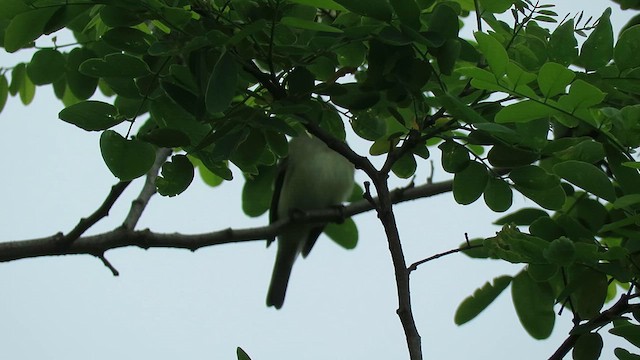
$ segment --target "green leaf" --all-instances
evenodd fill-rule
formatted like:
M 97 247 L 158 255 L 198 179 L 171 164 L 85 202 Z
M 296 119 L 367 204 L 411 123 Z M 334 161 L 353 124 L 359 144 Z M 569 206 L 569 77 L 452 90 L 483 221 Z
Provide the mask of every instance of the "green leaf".
M 540 154 L 536 152 L 524 149 L 497 144 L 491 148 L 487 155 L 489 161 L 493 166 L 509 168 L 531 164 L 540 158 Z
M 533 281 L 526 271 L 521 271 L 512 281 L 512 295 L 513 301 L 519 320 L 527 332 L 534 338 L 539 340 L 548 338 L 551 334 L 555 321 L 555 314 L 553 307 L 555 300 L 552 289 L 548 283 L 544 282 L 541 283 Z
M 622 360 L 640 360 L 640 355 L 635 354 L 631 353 L 627 350 L 622 348 L 616 348 L 614 351 L 615 356 L 619 359 Z
M 620 36 L 615 47 L 613 57 L 616 64 L 619 70 L 623 71 L 628 69 L 640 67 L 640 57 L 637 56 L 640 52 L 640 25 L 635 25 L 625 30 Z
M 613 334 L 624 338 L 635 346 L 640 348 L 640 326 L 627 322 L 626 322 L 616 326 L 612 329 L 608 331 Z
M 310 6 L 323 9 L 344 11 L 347 9 L 342 6 L 336 2 L 332 0 L 290 0 L 291 2 Z
M 161 81 L 160 83 L 162 88 L 165 92 L 168 97 L 174 102 L 185 110 L 197 117 L 198 116 L 203 113 L 202 101 L 192 92 L 179 85 L 166 81 Z
M 371 0 L 364 2 L 360 0 L 335 0 L 335 2 L 343 6 L 350 11 L 354 13 L 387 22 L 391 20 L 392 16 L 392 8 L 387 0 Z
M 165 196 L 169 196 L 171 197 L 179 194 L 186 190 L 193 180 L 194 174 L 194 167 L 186 155 L 173 155 L 170 162 L 165 162 L 162 167 L 161 176 L 156 177 L 156 186 L 159 194 Z
M 625 195 L 618 198 L 613 204 L 614 208 L 619 209 L 627 208 L 635 205 L 640 204 L 640 194 L 632 194 L 628 195 Z
M 551 188 L 559 185 L 560 181 L 558 177 L 552 174 L 547 173 L 545 170 L 538 166 L 532 165 L 526 165 L 528 166 L 519 167 L 512 170 L 509 175 L 511 179 L 517 186 L 537 190 L 542 190 Z
M 574 19 L 570 19 L 559 26 L 556 29 L 551 35 L 548 46 L 549 55 L 549 59 L 554 62 L 567 66 L 575 62 L 578 56 L 577 41 L 574 34 Z
M 191 155 L 187 155 L 193 166 L 197 168 L 200 174 L 200 176 L 204 183 L 211 187 L 216 187 L 220 185 L 224 180 L 223 178 L 215 174 L 208 169 L 199 158 Z
M 530 233 L 535 236 L 543 239 L 549 241 L 556 239 L 559 237 L 564 235 L 564 230 L 558 225 L 556 221 L 547 216 L 543 216 L 545 217 L 540 217 L 532 222 L 529 228 Z
M 308 70 L 305 67 L 299 66 L 293 69 L 286 78 L 287 86 L 289 91 L 292 96 L 297 96 L 308 97 L 313 90 L 314 86 L 315 76 Z
M 63 109 L 59 114 L 59 118 L 64 121 L 75 125 L 87 131 L 96 131 L 108 129 L 122 122 L 124 118 L 120 117 L 116 108 L 110 104 L 98 101 L 82 101 Z
M 5 31 L 4 40 L 4 47 L 6 51 L 12 53 L 28 45 L 42 35 L 46 25 L 57 10 L 57 7 L 52 6 L 32 10 L 20 13 L 13 17 L 10 22 Z
M 471 78 L 471 85 L 477 89 L 495 91 L 503 91 L 507 88 L 503 85 L 499 85 L 495 75 L 487 70 L 476 67 L 463 67 L 455 69 L 457 72 L 467 77 Z
M 392 169 L 393 173 L 400 178 L 405 179 L 409 178 L 414 175 L 417 167 L 417 164 L 414 155 L 411 153 L 406 153 L 401 157 L 393 164 Z
M 541 190 L 532 189 L 515 186 L 516 190 L 517 190 L 525 196 L 535 202 L 539 205 L 546 209 L 553 210 L 560 210 L 564 204 L 566 199 L 566 195 L 561 185 L 557 186 L 549 189 Z
M 538 76 L 538 83 L 541 91 L 545 99 L 547 99 L 559 94 L 564 93 L 566 88 L 575 77 L 575 73 L 567 68 L 566 66 L 552 62 L 547 62 L 540 68 Z
M 109 45 L 117 49 L 137 55 L 145 55 L 151 43 L 155 42 L 155 38 L 153 36 L 135 28 L 125 27 L 118 27 L 107 30 L 107 32 L 102 35 L 102 39 Z
M 467 104 L 461 101 L 458 97 L 445 92 L 446 93 L 438 94 L 438 99 L 446 109 L 449 114 L 453 117 L 464 121 L 470 123 L 483 123 L 488 121 L 484 117 Z
M 464 254 L 472 258 L 486 259 L 491 257 L 486 248 L 483 246 L 484 242 L 484 238 L 478 238 L 476 239 L 472 239 L 467 242 L 460 244 L 459 249 L 461 249 Z
M 88 11 L 95 5 L 87 3 L 74 3 L 76 4 L 65 3 L 65 6 L 59 6 L 62 5 L 59 1 L 51 1 L 59 5 L 54 13 L 44 26 L 42 33 L 48 35 L 53 33 L 67 26 L 69 30 L 79 31 L 79 24 L 73 21 L 78 18 L 84 19 L 84 16 L 89 16 Z M 39 2 L 37 7 L 47 7 L 41 5 L 45 5 Z
M 140 8 L 133 9 L 129 8 L 129 4 L 133 4 L 136 2 L 132 2 L 122 7 L 116 5 L 112 6 L 106 5 L 99 11 L 100 18 L 104 24 L 110 27 L 129 26 L 136 25 L 148 20 L 148 13 L 143 12 Z M 139 5 L 143 3 L 137 2 Z
M 553 168 L 554 173 L 569 182 L 587 191 L 596 196 L 611 202 L 615 201 L 616 196 L 614 188 L 611 181 L 603 171 L 591 164 L 579 161 L 571 160 L 556 164 Z
M 22 0 L 5 0 L 0 3 L 0 19 L 5 20 L 10 20 L 20 13 L 25 12 L 32 9 Z
M 79 72 L 79 68 L 82 63 L 87 60 L 96 57 L 96 54 L 92 51 L 85 48 L 75 48 L 68 54 L 66 68 L 66 78 L 69 89 L 75 97 L 81 100 L 85 100 L 91 97 L 94 93 L 98 84 L 98 80 L 97 78 L 85 75 Z
M 544 217 L 549 217 L 548 213 L 543 210 L 536 208 L 524 208 L 516 211 L 516 212 L 509 214 L 494 221 L 493 224 L 498 225 L 512 224 L 519 225 L 529 225 L 539 218 Z
M 618 184 L 626 194 L 640 193 L 640 175 L 637 169 L 627 167 L 623 164 L 628 160 L 626 156 L 620 153 L 619 149 L 615 149 L 611 146 L 605 146 L 605 152 L 608 160 L 608 164 Z
M 391 5 L 393 9 L 398 17 L 401 23 L 415 30 L 419 30 L 421 26 L 420 19 L 420 9 L 418 5 L 415 0 L 390 0 Z
M 237 353 L 237 360 L 251 360 L 251 358 L 249 356 L 242 348 L 239 347 L 238 346 L 236 351 Z
M 9 92 L 12 96 L 18 94 L 23 104 L 26 105 L 30 104 L 33 99 L 35 95 L 35 86 L 28 77 L 26 73 L 26 65 L 23 63 L 18 63 L 13 69 L 11 75 L 11 82 L 9 86 Z
M 480 3 L 483 9 L 489 12 L 494 13 L 503 13 L 509 9 L 513 4 L 513 0 L 480 0 Z
M 471 161 L 465 169 L 455 174 L 453 184 L 453 193 L 455 201 L 460 204 L 465 205 L 471 204 L 481 196 L 486 187 L 489 178 L 486 167 L 479 162 Z
M 15 65 L 11 73 L 11 82 L 9 86 L 9 92 L 13 97 L 19 93 L 20 89 L 23 85 L 23 83 L 27 77 L 26 74 L 26 63 L 20 63 Z
M 358 240 L 358 230 L 356 224 L 351 218 L 347 218 L 343 223 L 330 223 L 325 227 L 324 231 L 326 235 L 339 245 L 346 249 L 353 249 L 356 247 Z
M 162 6 L 159 12 L 161 16 L 161 20 L 168 26 L 175 27 L 181 27 L 185 25 L 192 19 L 193 13 L 190 11 L 182 8 Z
M 41 85 L 53 83 L 64 75 L 66 63 L 64 56 L 56 50 L 50 49 L 43 49 L 35 52 L 30 62 L 28 65 L 26 71 L 32 82 L 36 85 Z
M 503 212 L 507 210 L 511 207 L 513 200 L 513 194 L 511 188 L 508 183 L 501 179 L 495 178 L 490 178 L 484 191 L 484 200 L 486 204 L 492 211 L 499 212 Z
M 216 64 L 210 77 L 208 83 L 205 98 L 206 109 L 210 113 L 217 113 L 225 111 L 230 105 L 235 94 L 236 87 L 238 80 L 238 65 L 230 52 L 226 51 L 222 55 Z
M 576 259 L 576 251 L 574 243 L 569 238 L 563 237 L 554 240 L 550 243 L 548 248 L 544 250 L 544 255 L 549 261 L 552 264 L 563 266 L 568 266 L 572 264 Z
M 466 168 L 470 161 L 470 155 L 468 150 L 462 145 L 454 141 L 446 141 L 441 144 L 437 147 L 441 150 L 441 159 L 442 165 L 444 170 L 450 173 L 455 173 L 461 171 Z
M 517 91 L 521 91 L 524 85 L 526 85 L 534 81 L 538 77 L 534 74 L 524 70 L 518 65 L 512 61 L 510 61 L 507 66 L 507 76 L 513 85 L 513 90 Z M 527 91 L 531 91 L 529 88 Z M 525 94 L 523 95 L 530 96 Z
M 259 173 L 250 177 L 246 177 L 242 192 L 242 208 L 244 213 L 251 217 L 256 217 L 261 215 L 268 211 L 271 205 L 273 190 L 272 186 L 277 172 L 277 166 L 271 166 L 267 167 L 259 167 Z
M 338 63 L 342 66 L 347 67 L 354 67 L 356 68 L 363 64 L 366 59 L 366 57 L 368 50 L 364 44 L 359 42 L 355 42 L 350 44 L 347 44 L 334 50 L 337 56 Z
M 315 21 L 307 20 L 295 17 L 291 17 L 285 16 L 280 21 L 281 24 L 291 27 L 301 29 L 314 31 L 336 33 L 341 33 L 344 32 L 340 29 L 324 23 L 320 23 Z
M 569 278 L 569 288 L 574 287 L 571 297 L 572 303 L 579 316 L 583 319 L 591 319 L 599 315 L 600 310 L 604 304 L 606 298 L 608 285 L 607 275 L 603 273 L 587 267 L 580 267 L 579 269 L 571 272 Z
M 474 35 L 478 44 L 480 52 L 484 55 L 491 70 L 498 79 L 506 74 L 507 66 L 509 62 L 509 58 L 507 52 L 501 43 L 492 36 L 488 34 L 480 32 L 476 32 Z
M 181 147 L 185 147 L 191 145 L 191 140 L 185 133 L 180 130 L 167 128 L 158 128 L 151 131 L 140 136 L 141 139 L 145 141 L 160 147 L 173 148 Z
M 455 325 L 461 325 L 473 319 L 491 304 L 511 282 L 512 278 L 513 277 L 504 275 L 493 279 L 493 283 L 486 282 L 483 287 L 475 290 L 474 294 L 468 297 L 461 303 L 457 309 L 454 318 Z
M 455 66 L 461 50 L 461 45 L 458 39 L 447 39 L 443 45 L 435 51 L 436 53 L 436 59 L 440 70 L 443 74 L 450 75 L 452 72 Z
M 429 19 L 429 26 L 428 28 L 429 32 L 433 32 L 439 34 L 444 40 L 451 39 L 457 39 L 459 31 L 459 19 L 455 10 L 447 4 L 439 3 L 434 8 Z M 422 37 L 426 37 L 427 33 Z
M 526 100 L 511 104 L 503 108 L 495 115 L 495 123 L 522 123 L 551 116 L 559 113 L 559 111 L 546 104 L 532 100 Z
M 578 79 L 572 83 L 567 96 L 562 96 L 559 101 L 559 105 L 568 112 L 573 113 L 579 109 L 585 109 L 601 103 L 607 95 L 595 86 L 580 79 Z
M 273 153 L 279 157 L 283 157 L 287 155 L 288 151 L 288 142 L 284 134 L 278 133 L 271 131 L 265 131 L 265 138 L 270 149 Z
M 113 130 L 105 130 L 100 137 L 100 147 L 103 159 L 111 172 L 122 181 L 128 181 L 142 176 L 147 173 L 152 166 L 155 160 L 155 151 L 153 146 L 145 142 L 138 140 L 127 140 Z
M 505 260 L 512 263 L 545 263 L 547 262 L 543 254 L 549 243 L 545 240 L 523 233 L 514 224 L 504 225 L 501 231 L 497 233 L 495 237 L 485 239 L 483 245 L 487 250 L 491 257 Z
M 588 38 L 583 44 L 581 48 L 581 52 L 579 58 L 579 64 L 588 70 L 596 70 L 608 64 L 612 57 L 613 53 L 613 34 L 611 22 L 610 23 L 611 8 L 607 8 L 598 21 L 598 24 Z
M 604 159 L 605 155 L 604 146 L 600 143 L 589 139 L 572 146 L 570 146 L 565 149 L 552 153 L 557 158 L 563 160 L 576 160 L 589 163 L 596 163 Z
M 527 264 L 527 272 L 530 276 L 535 282 L 546 282 L 553 278 L 558 272 L 559 268 L 557 265 L 547 264 Z
M 112 78 L 130 78 L 141 77 L 149 74 L 150 70 L 147 64 L 141 59 L 131 55 L 119 53 L 107 54 L 103 59 L 96 58 L 92 58 L 85 61 L 80 65 L 79 70 L 82 74 L 93 77 Z
M 233 146 L 237 146 L 231 154 L 230 160 L 241 169 L 246 172 L 254 173 L 254 168 L 260 160 L 267 147 L 267 142 L 262 132 L 258 130 L 252 130 L 247 135 L 238 145 L 237 141 Z
M 0 75 L 0 113 L 1 113 L 7 101 L 9 92 L 9 85 L 6 77 L 4 74 Z
M 586 334 L 581 334 L 575 344 L 572 352 L 572 356 L 573 360 L 596 360 L 600 358 L 601 353 L 603 346 L 603 341 L 601 335 L 598 333 L 588 333 Z
M 374 141 L 379 140 L 387 134 L 387 123 L 379 115 L 373 115 L 368 112 L 363 112 L 358 114 L 352 119 L 351 124 L 352 128 L 357 135 L 362 138 L 367 140 Z
M 380 99 L 380 92 L 362 90 L 358 84 L 352 83 L 347 83 L 340 86 L 344 91 L 339 92 L 334 95 L 331 95 L 331 99 L 333 103 L 339 106 L 352 111 L 363 110 L 369 109 L 378 103 Z

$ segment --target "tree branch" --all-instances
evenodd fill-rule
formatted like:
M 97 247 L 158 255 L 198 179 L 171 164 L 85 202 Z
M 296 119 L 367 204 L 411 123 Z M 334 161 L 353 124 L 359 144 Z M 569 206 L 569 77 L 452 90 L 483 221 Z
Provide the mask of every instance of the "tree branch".
M 615 304 L 596 317 L 583 324 L 575 326 L 571 331 L 570 334 L 556 351 L 549 358 L 549 360 L 560 360 L 564 358 L 575 345 L 580 335 L 590 332 L 611 322 L 619 318 L 624 314 L 640 309 L 640 304 L 629 304 L 629 300 L 635 297 L 634 295 L 623 294 Z
M 462 248 L 457 248 L 433 255 L 429 257 L 416 262 L 410 265 L 408 269 L 409 273 L 417 269 L 417 267 L 427 262 L 432 261 L 445 256 L 469 250 L 483 247 L 483 245 L 469 245 Z
M 379 196 L 376 202 L 378 204 L 378 216 L 384 228 L 387 239 L 395 274 L 398 300 L 398 306 L 397 313 L 403 327 L 409 351 L 409 356 L 411 360 L 422 360 L 422 355 L 421 338 L 417 329 L 412 311 L 410 292 L 410 279 L 395 218 L 393 211 L 392 202 L 387 180 L 388 174 L 383 173 L 379 173 L 377 177 L 372 178 Z
M 112 249 L 133 246 L 146 249 L 155 247 L 180 248 L 195 250 L 203 247 L 228 243 L 261 240 L 275 236 L 290 221 L 285 218 L 268 226 L 242 229 L 226 229 L 204 234 L 187 235 L 181 234 L 165 234 L 155 233 L 148 230 L 134 231 L 123 226 L 108 232 L 91 236 L 81 237 L 67 247 L 59 247 L 60 235 L 56 234 L 48 237 L 35 239 L 4 242 L 0 243 L 0 262 L 5 262 L 20 259 L 44 256 L 82 254 L 96 255 Z M 374 206 L 368 201 L 364 199 L 350 204 L 343 209 L 331 208 L 306 212 L 297 222 L 334 222 L 372 210 Z M 453 181 L 444 181 L 411 188 L 402 188 L 391 191 L 389 197 L 393 203 L 399 203 L 440 194 L 451 191 Z
M 81 236 L 86 231 L 100 220 L 108 215 L 110 210 L 116 201 L 132 181 L 126 181 L 124 182 L 120 182 L 112 186 L 111 190 L 104 201 L 96 211 L 86 218 L 82 218 L 79 222 L 68 234 L 63 236 L 57 235 L 58 246 L 62 247 L 66 247 L 70 245 Z
M 145 179 L 145 183 L 138 197 L 134 200 L 132 202 L 131 208 L 122 225 L 125 229 L 132 230 L 134 229 L 150 199 L 156 192 L 156 188 L 155 181 L 158 175 L 159 170 L 166 160 L 172 153 L 172 149 L 164 148 L 159 148 L 156 152 L 156 159 L 153 165 L 147 174 Z

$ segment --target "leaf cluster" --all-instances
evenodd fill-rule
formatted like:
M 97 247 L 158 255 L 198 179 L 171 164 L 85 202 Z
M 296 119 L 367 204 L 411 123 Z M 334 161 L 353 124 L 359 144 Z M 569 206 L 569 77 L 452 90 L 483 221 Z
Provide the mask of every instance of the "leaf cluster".
M 495 213 L 510 210 L 515 190 L 539 207 L 517 211 L 497 221 L 504 228 L 495 236 L 473 243 L 483 245 L 467 254 L 525 265 L 520 273 L 496 278 L 463 302 L 455 320 L 460 324 L 471 320 L 511 285 L 514 307 L 524 327 L 535 339 L 548 338 L 556 321 L 555 308 L 570 309 L 575 325 L 588 324 L 602 314 L 607 299 L 612 299 L 617 288 L 634 289 L 638 278 L 640 175 L 634 153 L 640 144 L 640 25 L 629 24 L 614 42 L 609 9 L 590 27 L 577 28 L 580 19 L 566 18 L 559 23 L 552 6 L 525 1 L 359 0 L 101 0 L 76 2 L 67 0 L 6 0 L 0 3 L 0 42 L 7 52 L 36 49 L 30 61 L 0 70 L 0 111 L 9 96 L 18 96 L 25 105 L 32 101 L 37 86 L 51 86 L 65 107 L 59 114 L 60 119 L 87 131 L 101 131 L 100 147 L 106 166 L 123 182 L 145 175 L 154 164 L 156 147 L 172 148 L 179 153 L 166 162 L 156 183 L 160 195 L 175 196 L 189 188 L 196 170 L 212 187 L 233 178 L 232 164 L 244 174 L 243 209 L 252 217 L 267 211 L 277 161 L 288 153 L 287 138 L 313 126 L 342 141 L 348 131 L 369 142 L 369 156 L 387 156 L 386 167 L 400 178 L 411 178 L 420 164 L 438 148 L 443 169 L 453 175 L 453 197 L 458 204 L 470 204 L 481 198 Z M 599 354 L 602 340 L 592 327 L 577 340 L 574 351 L 582 358 Z M 354 247 L 358 232 L 351 220 L 329 228 L 328 233 L 346 248 Z M 77 43 L 36 48 L 37 39 L 65 28 L 72 32 Z M 611 332 L 637 345 L 637 324 L 617 317 Z M 473 12 L 480 27 L 471 40 L 459 37 L 461 20 Z M 114 100 L 107 102 L 91 99 L 98 91 Z M 633 357 L 622 349 L 615 352 L 621 360 Z M 587 36 L 580 46 L 575 35 Z M 139 131 L 130 135 L 134 123 Z M 512 23 L 504 19 L 510 11 Z

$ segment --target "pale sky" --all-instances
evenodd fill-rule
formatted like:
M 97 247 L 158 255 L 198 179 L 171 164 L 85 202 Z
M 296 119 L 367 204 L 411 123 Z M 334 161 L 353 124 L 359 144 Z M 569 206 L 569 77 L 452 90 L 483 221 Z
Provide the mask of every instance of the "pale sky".
M 373 212 L 355 217 L 361 235 L 357 249 L 347 252 L 323 236 L 307 259 L 296 262 L 284 306 L 280 311 L 265 307 L 265 297 L 275 255 L 275 247 L 266 249 L 263 241 L 217 246 L 196 251 L 128 248 L 109 251 L 106 256 L 122 275 L 114 278 L 98 259 L 87 256 L 48 257 L 0 263 L 0 359 L 48 359 L 95 360 L 120 359 L 235 359 L 235 347 L 242 346 L 254 360 L 277 359 L 408 359 L 404 334 L 395 312 L 397 305 L 393 271 L 386 240 Z M 56 115 L 63 107 L 48 87 L 38 88 L 34 102 L 26 107 L 13 97 L 0 115 L 0 142 L 4 148 L 0 181 L 0 241 L 31 239 L 69 231 L 80 219 L 96 210 L 116 180 L 102 162 L 98 145 L 99 133 L 89 133 L 59 120 Z M 508 291 L 475 320 L 458 328 L 452 318 L 459 303 L 485 282 L 503 274 L 516 274 L 522 267 L 493 261 L 472 260 L 461 255 L 452 255 L 421 266 L 411 277 L 413 308 L 426 359 L 511 359 L 514 354 L 527 359 L 548 358 L 566 337 L 571 326 L 570 315 L 559 317 L 551 339 L 534 341 L 519 324 Z M 472 237 L 489 237 L 499 229 L 490 223 L 503 215 L 492 213 L 481 201 L 469 206 L 456 205 L 451 193 L 399 205 L 395 208 L 408 264 L 458 246 L 464 239 L 465 231 Z M 266 225 L 266 216 L 250 220 L 240 209 L 241 181 L 234 181 L 212 189 L 197 179 L 185 193 L 173 198 L 153 197 L 138 226 L 160 232 L 202 233 L 221 229 Z M 597 18 L 608 5 L 614 8 L 613 23 L 616 33 L 632 13 L 623 14 L 613 2 L 600 0 L 587 2 L 564 2 L 555 10 L 560 13 L 582 10 Z M 88 235 L 108 231 L 120 224 L 143 182 L 139 179 L 125 192 L 108 217 L 88 231 Z M 0 50 L 0 66 L 8 67 L 30 58 L 31 51 L 7 54 Z M 415 181 L 422 183 L 428 175 L 429 163 L 424 162 Z M 433 181 L 449 179 L 449 175 L 438 169 Z M 516 194 L 517 205 L 534 206 Z M 611 347 L 602 358 L 613 358 Z M 612 343 L 613 336 L 605 335 L 605 343 Z M 365 180 L 363 174 L 356 175 L 359 184 Z M 472 28 L 466 27 L 464 34 L 468 38 Z M 115 129 L 124 133 L 124 124 Z M 398 187 L 407 182 L 395 180 Z M 440 162 L 435 150 L 433 160 Z M 570 5 L 580 3 L 580 10 Z

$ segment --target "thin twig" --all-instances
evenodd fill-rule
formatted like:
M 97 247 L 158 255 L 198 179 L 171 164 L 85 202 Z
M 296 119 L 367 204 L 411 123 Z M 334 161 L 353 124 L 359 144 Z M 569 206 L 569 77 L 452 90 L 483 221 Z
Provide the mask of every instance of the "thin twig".
M 156 188 L 155 181 L 158 175 L 158 172 L 161 166 L 172 153 L 172 149 L 164 148 L 159 148 L 156 152 L 156 160 L 146 176 L 145 183 L 138 197 L 132 203 L 130 210 L 123 223 L 123 227 L 128 230 L 132 230 L 134 229 L 150 199 L 156 192 Z
M 457 248 L 453 249 L 440 253 L 434 255 L 424 259 L 416 262 L 412 264 L 408 267 L 408 272 L 410 273 L 418 268 L 417 267 L 425 263 L 445 256 L 469 250 L 484 247 L 480 244 L 478 245 L 469 245 L 462 248 Z
M 108 215 L 110 210 L 114 204 L 131 182 L 132 181 L 123 181 L 125 182 L 120 182 L 112 186 L 111 190 L 99 208 L 94 211 L 91 215 L 86 218 L 82 218 L 76 226 L 67 234 L 62 237 L 59 237 L 59 246 L 63 247 L 67 247 L 84 234 L 89 228 Z
M 105 254 L 99 254 L 101 255 L 97 255 L 97 256 L 110 271 L 112 272 L 113 276 L 119 276 L 119 271 L 108 261 L 104 255 Z

